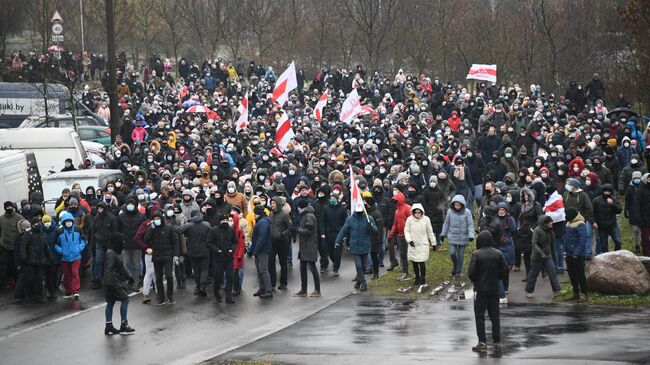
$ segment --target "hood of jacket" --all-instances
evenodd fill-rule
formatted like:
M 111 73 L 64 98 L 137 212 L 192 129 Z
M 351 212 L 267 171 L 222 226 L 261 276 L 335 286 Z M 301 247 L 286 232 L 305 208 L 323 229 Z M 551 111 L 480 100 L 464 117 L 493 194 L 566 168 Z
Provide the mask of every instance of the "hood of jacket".
M 487 247 L 496 247 L 496 243 L 493 238 L 491 233 L 489 231 L 485 230 L 479 233 L 476 240 L 476 248 L 479 249 Z
M 566 224 L 571 228 L 574 228 L 581 224 L 581 223 L 585 223 L 585 220 L 583 216 L 579 213 L 578 213 L 576 217 L 571 221 Z
M 421 203 L 415 203 L 411 208 L 411 215 L 417 209 L 421 210 L 424 216 L 425 211 Z
M 402 192 L 398 192 L 398 193 L 394 195 L 392 199 L 396 201 L 397 202 L 396 206 L 401 206 L 405 204 L 406 203 L 406 199 L 403 193 Z
M 314 214 L 315 212 L 315 211 L 312 205 L 306 205 L 308 206 L 304 208 L 301 214 L 310 213 Z
M 538 219 L 537 224 L 546 230 L 552 230 L 552 228 L 547 227 L 547 225 L 549 222 L 553 222 L 552 218 L 549 216 L 545 215 L 541 215 Z
M 64 224 L 65 224 L 66 221 L 71 220 L 73 223 L 72 228 L 74 228 L 76 224 L 75 220 L 72 214 L 68 212 L 67 212 L 62 216 L 61 223 Z
M 277 213 L 281 212 L 283 208 L 286 201 L 284 197 L 277 196 L 272 198 L 272 201 L 275 201 L 277 208 L 274 212 Z
M 456 203 L 457 202 L 462 204 L 462 208 L 460 209 L 465 209 L 466 205 L 466 201 L 464 197 L 461 195 L 456 195 L 452 198 L 450 206 L 453 207 L 454 203 Z
M 190 222 L 194 223 L 198 223 L 197 224 L 202 222 L 204 218 L 204 216 L 203 214 L 199 212 L 193 217 L 191 217 Z

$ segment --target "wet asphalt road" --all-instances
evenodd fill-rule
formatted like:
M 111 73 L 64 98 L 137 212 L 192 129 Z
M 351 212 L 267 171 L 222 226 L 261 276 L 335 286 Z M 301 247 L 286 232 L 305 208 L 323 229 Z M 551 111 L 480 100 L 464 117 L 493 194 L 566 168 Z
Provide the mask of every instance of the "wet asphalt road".
M 21 364 L 192 364 L 208 359 L 275 332 L 301 320 L 350 294 L 353 289 L 354 263 L 346 257 L 341 267 L 341 277 L 336 278 L 329 274 L 321 277 L 323 298 L 292 298 L 293 294 L 299 290 L 300 282 L 298 265 L 289 270 L 289 290 L 276 292 L 273 299 L 261 300 L 251 295 L 257 288 L 257 277 L 252 259 L 247 259 L 245 269 L 244 290 L 234 306 L 215 302 L 210 288 L 207 298 L 195 297 L 192 293 L 194 286 L 193 281 L 188 280 L 187 290 L 175 292 L 176 305 L 159 307 L 141 304 L 142 295 L 131 297 L 128 316 L 130 324 L 137 330 L 134 336 L 107 336 L 103 335 L 105 303 L 102 290 L 91 291 L 87 280 L 82 283 L 81 301 L 70 301 L 59 298 L 56 302 L 45 304 L 13 303 L 13 294 L 5 292 L 0 295 L 0 365 Z M 114 309 L 113 321 L 119 324 L 119 302 Z M 313 290 L 313 281 L 309 278 L 309 291 Z
M 496 358 L 494 352 L 482 357 L 470 350 L 477 341 L 474 324 L 472 299 L 455 302 L 434 303 L 427 301 L 396 300 L 358 296 L 350 296 L 303 321 L 270 336 L 214 359 L 209 363 L 216 363 L 228 359 L 251 359 L 291 364 L 404 364 L 435 361 L 446 364 L 549 364 L 650 363 L 650 350 L 648 344 L 650 309 L 617 309 L 606 307 L 563 304 L 542 304 L 510 305 L 502 310 L 502 343 L 505 349 L 501 358 Z M 488 343 L 492 342 L 488 323 Z

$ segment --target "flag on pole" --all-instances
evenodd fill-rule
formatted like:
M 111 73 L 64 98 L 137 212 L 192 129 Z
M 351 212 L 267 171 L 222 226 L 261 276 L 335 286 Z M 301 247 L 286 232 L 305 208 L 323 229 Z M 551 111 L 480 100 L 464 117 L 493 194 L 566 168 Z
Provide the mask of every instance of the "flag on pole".
M 327 103 L 328 97 L 328 90 L 326 89 L 320 97 L 317 103 L 314 108 L 313 114 L 314 118 L 318 121 L 322 120 L 323 113 L 322 115 L 323 110 Z
M 353 171 L 352 166 L 350 166 L 350 204 L 351 214 L 354 214 L 357 204 L 363 204 L 361 193 L 356 181 Z
M 289 143 L 295 136 L 294 132 L 292 128 L 286 112 L 283 111 L 280 119 L 277 126 L 275 136 L 276 146 L 279 151 L 284 152 L 286 148 Z
M 467 75 L 466 79 L 470 79 L 487 81 L 489 82 L 496 83 L 497 79 L 497 65 L 479 64 L 473 64 L 470 69 Z
M 244 97 L 241 101 L 238 107 L 239 116 L 237 121 L 236 124 L 236 132 L 238 132 L 242 129 L 247 127 L 248 125 L 248 114 L 249 116 L 248 107 L 248 92 L 247 92 Z
M 365 106 L 361 106 L 361 110 L 362 110 L 359 115 L 364 115 L 369 114 L 373 116 L 377 116 L 377 112 L 369 106 L 367 105 L 363 105 Z
M 292 62 L 289 66 L 278 78 L 273 91 L 273 101 L 278 103 L 282 107 L 288 100 L 289 92 L 297 88 L 297 79 L 294 62 Z
M 359 96 L 356 89 L 353 89 L 348 96 L 344 102 L 341 109 L 340 117 L 340 121 L 344 123 L 349 124 L 352 119 L 356 116 L 363 112 L 360 102 Z

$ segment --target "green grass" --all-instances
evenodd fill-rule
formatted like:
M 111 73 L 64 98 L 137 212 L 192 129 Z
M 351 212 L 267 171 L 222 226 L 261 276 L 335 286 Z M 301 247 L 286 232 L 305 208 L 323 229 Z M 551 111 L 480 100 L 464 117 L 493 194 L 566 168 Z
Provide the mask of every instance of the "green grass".
M 621 306 L 650 306 L 650 295 L 607 295 L 590 291 L 588 303 L 591 304 Z M 626 219 L 620 214 L 618 221 L 621 232 L 622 248 L 629 251 L 634 252 L 634 243 L 633 243 L 631 227 Z M 569 300 L 573 294 L 571 284 L 566 282 L 563 286 L 563 290 L 568 291 L 565 295 L 555 298 L 555 301 L 560 302 L 565 302 Z M 610 250 L 613 250 L 613 243 L 610 238 Z
M 430 251 L 429 259 L 426 264 L 428 290 L 423 293 L 419 294 L 414 290 L 407 293 L 401 293 L 396 290 L 413 284 L 413 278 L 405 282 L 396 280 L 401 276 L 401 268 L 396 268 L 391 272 L 387 272 L 378 279 L 373 281 L 368 281 L 368 292 L 370 295 L 383 296 L 394 296 L 415 298 L 428 296 L 432 289 L 444 281 L 449 280 L 452 268 L 451 260 L 448 249 L 448 244 L 444 242 L 443 246 L 446 250 L 437 252 Z M 475 243 L 471 243 L 466 247 L 463 268 L 463 272 L 466 273 L 467 267 L 471 253 L 475 250 Z M 409 267 L 409 275 L 413 275 L 412 267 Z M 469 278 L 463 281 L 469 283 Z M 388 262 L 387 257 L 384 261 Z

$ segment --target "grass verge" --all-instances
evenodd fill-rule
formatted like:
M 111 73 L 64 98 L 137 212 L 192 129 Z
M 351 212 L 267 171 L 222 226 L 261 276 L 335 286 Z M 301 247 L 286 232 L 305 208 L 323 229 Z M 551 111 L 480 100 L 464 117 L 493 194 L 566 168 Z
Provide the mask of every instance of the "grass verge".
M 401 275 L 401 268 L 396 268 L 391 272 L 387 272 L 378 279 L 373 281 L 369 281 L 368 292 L 370 295 L 383 296 L 389 296 L 410 297 L 414 298 L 428 296 L 432 289 L 444 281 L 449 280 L 452 268 L 452 264 L 448 249 L 448 244 L 440 245 L 446 249 L 443 251 L 430 252 L 429 258 L 426 264 L 428 290 L 423 293 L 419 294 L 414 290 L 407 293 L 401 293 L 396 290 L 413 284 L 414 278 L 404 282 L 397 280 Z M 475 243 L 473 242 L 466 247 L 464 257 L 463 272 L 465 276 L 471 253 L 475 250 Z M 409 267 L 409 275 L 413 278 L 413 272 L 412 267 Z M 388 257 L 384 261 L 388 264 Z M 469 282 L 469 278 L 463 281 Z

